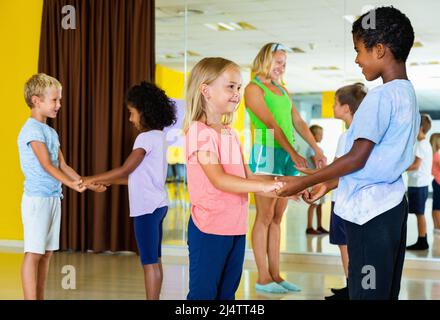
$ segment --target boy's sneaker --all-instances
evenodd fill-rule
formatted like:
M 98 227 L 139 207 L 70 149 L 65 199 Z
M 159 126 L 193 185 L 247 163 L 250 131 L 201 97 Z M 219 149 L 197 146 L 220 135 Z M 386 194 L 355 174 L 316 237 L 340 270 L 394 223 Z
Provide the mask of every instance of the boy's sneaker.
M 340 291 L 331 296 L 327 296 L 326 295 L 325 300 L 349 300 L 349 294 L 348 289 L 344 291 Z
M 337 294 L 341 292 L 348 291 L 348 287 L 346 286 L 347 287 L 339 288 L 332 288 L 330 289 L 332 293 Z

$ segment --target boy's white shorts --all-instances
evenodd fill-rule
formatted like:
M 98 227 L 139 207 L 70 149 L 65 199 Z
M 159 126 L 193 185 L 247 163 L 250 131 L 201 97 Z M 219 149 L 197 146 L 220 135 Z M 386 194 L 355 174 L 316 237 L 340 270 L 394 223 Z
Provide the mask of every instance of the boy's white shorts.
M 22 212 L 22 219 L 24 230 L 24 252 L 43 254 L 47 251 L 54 251 L 59 249 L 59 242 L 61 215 L 61 201 L 59 197 L 30 197 L 23 194 L 21 206 Z

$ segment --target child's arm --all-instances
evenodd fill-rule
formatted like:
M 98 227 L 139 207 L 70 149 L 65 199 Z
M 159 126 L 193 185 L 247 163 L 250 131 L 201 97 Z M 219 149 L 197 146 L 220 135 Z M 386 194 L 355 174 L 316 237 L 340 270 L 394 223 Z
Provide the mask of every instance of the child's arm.
M 50 159 L 49 153 L 45 144 L 45 143 L 38 141 L 31 141 L 30 145 L 34 153 L 43 169 L 47 172 L 53 177 L 65 185 L 74 190 L 78 192 L 83 192 L 86 188 L 80 185 L 82 182 L 79 176 L 75 177 L 71 177 L 58 168 L 53 165 Z
M 222 191 L 234 193 L 269 192 L 279 189 L 283 184 L 273 180 L 247 179 L 225 173 L 222 166 L 214 153 L 207 151 L 198 151 L 195 155 L 204 172 L 214 187 Z M 248 175 L 247 170 L 245 175 Z
M 277 194 L 281 196 L 289 196 L 297 193 L 309 187 L 326 181 L 333 180 L 340 177 L 361 169 L 364 167 L 375 144 L 375 143 L 367 139 L 361 138 L 355 141 L 350 151 L 345 155 L 339 158 L 330 165 L 323 168 L 313 175 L 301 177 L 280 177 L 276 180 L 286 182 L 286 184 Z
M 138 148 L 132 151 L 122 166 L 103 173 L 88 177 L 83 178 L 84 183 L 85 187 L 91 184 L 101 184 L 105 185 L 114 184 L 126 184 L 129 174 L 133 172 L 142 161 L 144 159 L 146 151 L 142 148 Z
M 243 161 L 245 169 L 247 179 L 253 180 L 266 181 L 274 181 L 274 177 L 269 175 L 257 175 L 252 172 L 249 167 L 244 160 L 244 157 L 242 156 Z M 273 198 L 284 198 L 279 196 L 274 192 L 276 191 L 272 191 L 270 192 L 257 192 L 255 193 L 256 195 L 268 197 Z M 296 195 L 291 197 L 292 199 L 297 200 L 298 200 L 298 195 L 297 197 Z
M 59 156 L 58 154 L 59 162 L 59 167 L 61 171 L 73 180 L 81 180 L 80 176 L 74 169 L 67 165 L 67 163 L 66 163 L 62 152 L 60 148 L 59 151 Z M 106 191 L 106 187 L 103 185 L 91 185 L 87 187 L 89 189 L 96 192 L 102 192 Z
M 302 119 L 295 106 L 292 106 L 292 121 L 296 130 L 307 143 L 311 146 L 315 153 L 315 157 L 316 159 L 315 163 L 317 168 L 320 168 L 326 165 L 327 160 L 320 148 L 318 146 L 306 122 Z
M 60 148 L 58 154 L 59 165 L 59 169 L 71 179 L 74 180 L 79 180 L 82 178 L 81 177 L 74 169 L 67 165 L 67 163 L 66 163 L 62 152 Z
M 422 161 L 422 159 L 418 157 L 417 158 L 416 156 L 414 161 L 407 170 L 408 171 L 414 171 L 419 169 Z

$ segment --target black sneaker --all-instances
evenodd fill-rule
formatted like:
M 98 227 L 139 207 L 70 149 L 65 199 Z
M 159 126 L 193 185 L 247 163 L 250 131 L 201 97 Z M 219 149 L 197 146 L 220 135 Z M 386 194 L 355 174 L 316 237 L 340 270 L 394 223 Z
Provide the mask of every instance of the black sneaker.
M 332 288 L 330 289 L 332 293 L 337 294 L 344 291 L 348 291 L 348 287 L 346 286 L 347 287 L 339 288 Z
M 325 300 L 349 300 L 349 295 L 348 288 L 345 289 L 347 290 L 342 290 L 346 288 L 342 288 L 338 293 L 333 294 L 335 295 L 325 297 Z
M 407 247 L 406 246 L 406 250 L 425 250 L 429 249 L 429 245 L 426 237 L 419 237 L 416 243 Z

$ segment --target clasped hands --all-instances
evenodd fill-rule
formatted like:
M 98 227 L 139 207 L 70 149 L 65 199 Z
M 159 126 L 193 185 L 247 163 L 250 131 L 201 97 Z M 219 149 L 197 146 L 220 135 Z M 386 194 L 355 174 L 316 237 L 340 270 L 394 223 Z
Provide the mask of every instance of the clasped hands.
M 283 186 L 274 192 L 280 197 L 291 198 L 296 199 L 300 197 L 307 203 L 311 204 L 320 198 L 324 195 L 329 191 L 325 183 L 321 183 L 316 185 L 309 189 L 303 185 L 303 181 L 304 177 L 298 176 L 283 176 L 279 177 L 275 177 L 275 180 L 283 183 Z
M 72 183 L 68 186 L 78 192 L 82 193 L 83 192 L 88 189 L 95 192 L 103 192 L 107 190 L 108 185 L 102 184 L 95 181 L 94 182 L 92 177 L 81 177 L 80 179 L 70 182 Z

